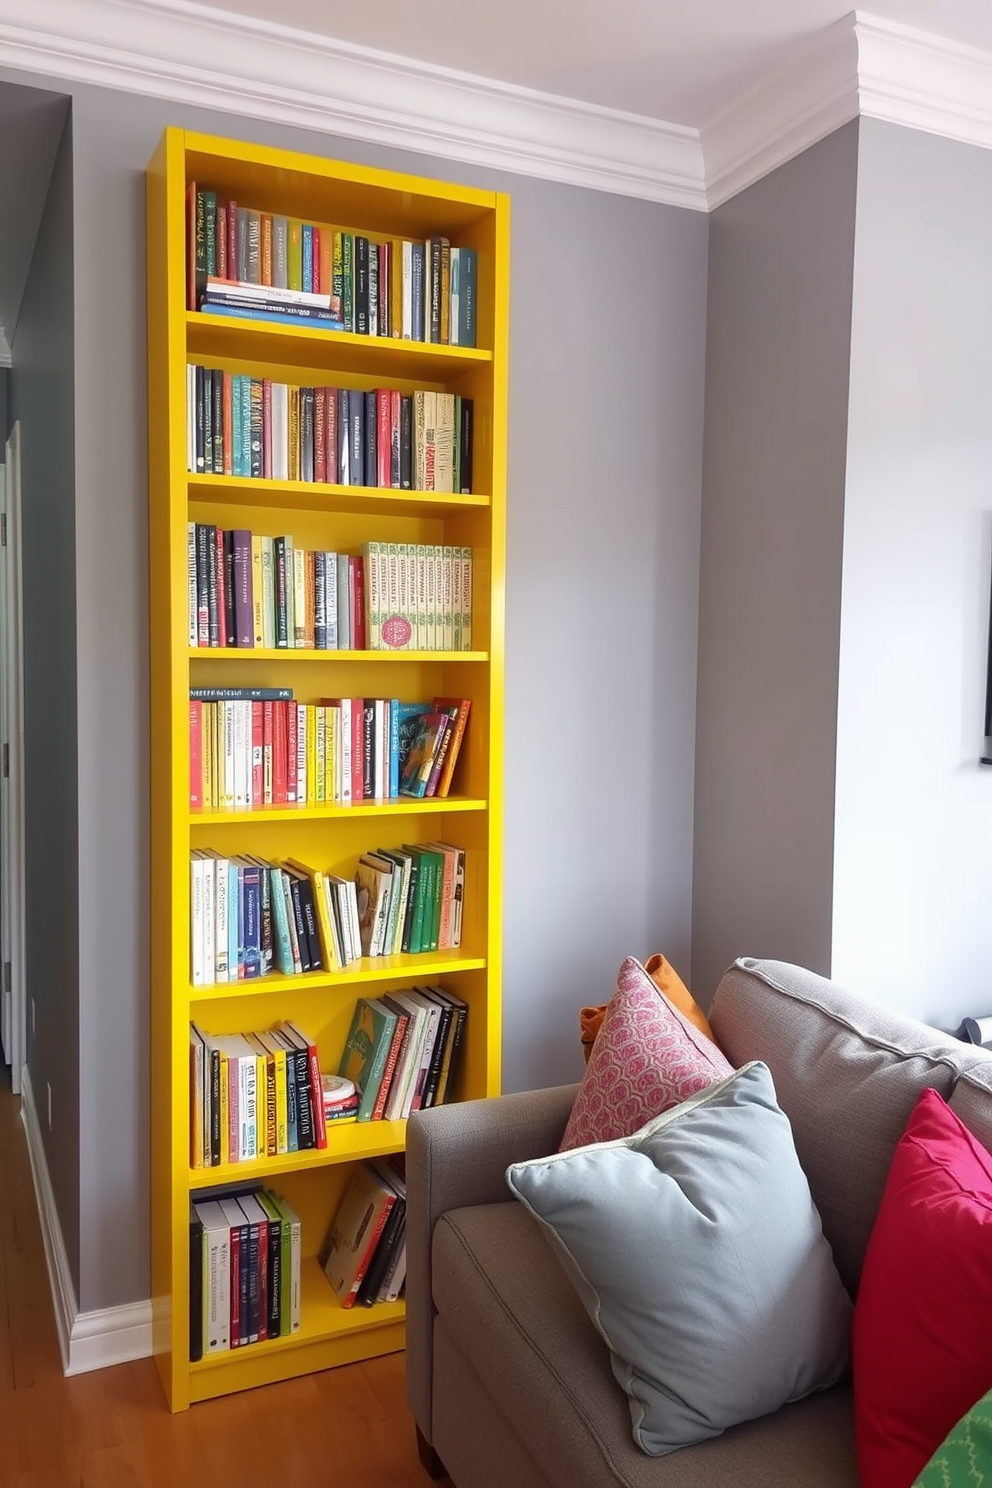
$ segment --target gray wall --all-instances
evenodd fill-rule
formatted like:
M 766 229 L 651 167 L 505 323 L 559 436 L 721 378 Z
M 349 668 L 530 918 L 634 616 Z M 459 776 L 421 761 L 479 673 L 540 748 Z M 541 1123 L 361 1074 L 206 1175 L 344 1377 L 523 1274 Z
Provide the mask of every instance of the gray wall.
M 776 956 L 827 973 L 830 959 L 835 721 L 858 128 L 852 122 L 719 208 L 710 217 L 706 399 L 701 550 L 693 904 L 692 989 L 708 1000 L 724 968 L 738 955 Z
M 861 125 L 850 390 L 850 412 L 838 718 L 833 950 L 833 974 L 870 995 L 925 1020 L 955 1029 L 962 1015 L 992 1012 L 992 770 L 976 764 L 983 744 L 992 510 L 992 153 L 870 120 Z
M 80 1304 L 85 1310 L 113 1306 L 148 1294 L 147 649 L 143 170 L 166 123 L 509 190 L 513 196 L 508 550 L 505 1087 L 516 1088 L 579 1076 L 578 1006 L 609 997 L 622 956 L 662 949 L 685 968 L 689 949 L 692 760 L 707 221 L 695 214 L 80 86 L 73 91 L 75 179 L 77 603 L 80 914 Z M 108 230 L 113 234 L 113 273 L 108 273 Z M 560 618 L 549 624 L 549 596 Z
M 3 366 L 0 370 L 0 442 L 5 442 L 9 434 L 11 424 L 10 411 L 10 368 Z
M 78 894 L 76 720 L 74 447 L 74 335 L 72 131 L 65 121 L 17 321 L 11 380 L 12 414 L 20 423 L 22 482 L 26 879 L 26 969 L 28 1009 L 28 1065 L 69 1260 L 78 1287 L 80 1190 L 78 1119 L 80 1092 L 80 1031 L 77 899 Z M 47 1124 L 47 1086 L 52 1088 L 52 1129 Z M 92 863 L 87 872 L 97 877 L 101 865 Z

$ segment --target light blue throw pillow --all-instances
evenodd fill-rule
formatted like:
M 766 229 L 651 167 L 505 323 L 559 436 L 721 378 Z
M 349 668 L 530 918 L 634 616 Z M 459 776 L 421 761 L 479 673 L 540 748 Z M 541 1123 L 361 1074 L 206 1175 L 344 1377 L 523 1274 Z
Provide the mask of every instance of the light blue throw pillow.
M 542 1225 L 589 1314 L 610 1349 L 614 1374 L 629 1397 L 634 1441 L 655 1457 L 717 1435 L 730 1426 L 763 1415 L 837 1381 L 848 1363 L 851 1309 L 795 1151 L 790 1123 L 777 1104 L 770 1071 L 755 1061 L 654 1119 L 629 1138 L 583 1147 L 509 1167 L 508 1186 Z

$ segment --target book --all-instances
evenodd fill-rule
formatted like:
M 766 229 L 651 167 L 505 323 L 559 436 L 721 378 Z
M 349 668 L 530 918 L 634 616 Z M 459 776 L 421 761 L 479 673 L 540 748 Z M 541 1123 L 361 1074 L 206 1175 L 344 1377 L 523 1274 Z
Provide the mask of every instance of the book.
M 421 716 L 412 739 L 400 779 L 399 788 L 400 794 L 421 798 L 425 796 L 437 754 L 447 729 L 452 721 L 447 713 L 431 712 Z
M 364 1275 L 389 1214 L 396 1202 L 396 1192 L 365 1162 L 354 1167 L 337 1209 L 322 1254 L 322 1269 L 345 1309 L 353 1306 Z
M 375 859 L 374 855 L 366 854 L 360 859 L 356 869 L 355 880 L 361 939 L 362 956 L 374 957 L 383 954 L 384 938 L 388 919 L 389 897 L 392 880 L 392 865 Z
M 462 746 L 471 708 L 471 700 L 446 697 L 434 697 L 433 702 L 433 710 L 447 712 L 454 719 L 442 766 L 434 794 L 440 797 L 445 797 L 449 794 L 459 753 Z
M 397 1017 L 380 999 L 360 998 L 357 1002 L 348 1034 L 338 1067 L 338 1073 L 353 1082 L 360 1096 L 357 1118 L 360 1122 L 371 1120 L 383 1074 L 390 1053 Z

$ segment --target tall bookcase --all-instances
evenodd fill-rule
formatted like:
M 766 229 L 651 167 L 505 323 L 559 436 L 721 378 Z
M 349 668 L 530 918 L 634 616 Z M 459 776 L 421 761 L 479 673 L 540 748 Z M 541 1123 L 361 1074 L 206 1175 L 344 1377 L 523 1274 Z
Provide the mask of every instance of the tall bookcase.
M 202 1169 L 190 1168 L 189 1021 L 220 1035 L 293 1019 L 317 1038 L 323 1070 L 335 1070 L 358 996 L 438 982 L 469 1004 L 465 1043 L 454 1099 L 485 1097 L 499 1088 L 502 829 L 503 630 L 509 209 L 505 196 L 169 128 L 147 171 L 148 343 L 150 490 L 152 1130 L 152 1266 L 155 1352 L 169 1404 L 176 1411 L 202 1399 L 399 1349 L 403 1344 L 403 1302 L 343 1309 L 315 1259 L 352 1165 L 360 1159 L 403 1151 L 405 1121 L 331 1125 L 326 1149 Z M 459 544 L 473 551 L 472 652 L 190 649 L 187 538 L 189 521 L 292 535 L 298 545 L 356 554 L 364 541 Z M 191 181 L 251 207 L 378 238 L 424 239 L 439 233 L 479 255 L 476 349 L 222 317 L 187 309 L 186 189 Z M 292 856 L 351 877 L 362 851 L 440 839 L 466 848 L 465 922 L 459 950 L 363 959 L 347 969 L 194 988 L 191 984 L 190 855 L 197 847 L 280 860 Z M 300 702 L 336 695 L 428 699 L 435 694 L 471 698 L 473 707 L 457 774 L 458 794 L 447 797 L 193 813 L 189 801 L 189 687 L 286 685 Z M 190 473 L 187 467 L 187 363 L 288 383 L 445 391 L 474 399 L 475 427 L 471 496 Z M 290 1336 L 189 1361 L 189 1203 L 203 1188 L 259 1178 L 285 1195 L 303 1221 L 302 1329 Z

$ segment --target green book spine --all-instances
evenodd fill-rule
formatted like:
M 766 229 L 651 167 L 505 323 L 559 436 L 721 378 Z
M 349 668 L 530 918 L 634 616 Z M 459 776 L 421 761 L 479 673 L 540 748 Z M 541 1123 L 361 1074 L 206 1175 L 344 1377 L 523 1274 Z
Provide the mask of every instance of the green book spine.
M 430 951 L 436 951 L 438 946 L 444 866 L 444 855 L 431 853 L 433 878 L 431 889 L 430 910 L 430 925 L 427 943 L 423 949 Z

